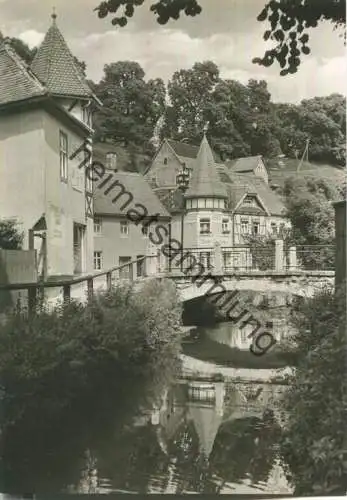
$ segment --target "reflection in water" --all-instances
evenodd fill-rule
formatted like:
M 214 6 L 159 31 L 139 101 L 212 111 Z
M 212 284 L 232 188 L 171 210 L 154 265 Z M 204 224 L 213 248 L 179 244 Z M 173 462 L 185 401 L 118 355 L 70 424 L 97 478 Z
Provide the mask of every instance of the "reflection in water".
M 113 443 L 105 449 L 97 451 L 99 476 L 108 478 L 101 484 L 109 491 L 123 490 L 141 493 L 177 493 L 200 492 L 222 493 L 230 491 L 244 493 L 262 491 L 274 493 L 290 492 L 283 475 L 278 469 L 278 452 L 277 445 L 280 433 L 280 427 L 276 420 L 275 403 L 284 387 L 267 384 L 239 384 L 232 380 L 195 379 L 181 381 L 169 391 L 161 409 L 148 417 L 147 422 L 126 432 L 122 436 L 114 437 Z
M 119 409 L 114 419 L 116 431 L 103 423 L 105 414 L 113 416 L 113 411 L 97 411 L 98 431 L 94 436 L 88 427 L 76 437 L 69 427 L 69 422 L 40 422 L 43 442 L 46 434 L 52 437 L 48 447 L 53 451 L 48 456 L 40 450 L 47 449 L 47 443 L 27 442 L 18 434 L 11 436 L 11 446 L 16 458 L 23 456 L 21 465 L 23 483 L 49 492 L 66 491 L 85 493 L 99 493 L 117 491 L 140 493 L 264 493 L 287 494 L 291 492 L 279 463 L 280 415 L 277 408 L 284 386 L 269 383 L 270 368 L 287 365 L 287 361 L 279 357 L 275 348 L 260 359 L 249 352 L 249 335 L 252 325 L 245 327 L 220 322 L 197 330 L 183 347 L 185 354 L 181 380 L 164 395 L 162 405 L 132 422 L 126 418 L 127 410 Z M 267 298 L 262 312 L 264 323 L 271 319 L 275 336 L 279 342 L 289 335 L 287 301 L 286 297 Z M 37 461 L 28 465 L 22 450 L 33 449 L 37 451 Z M 265 298 L 255 293 L 251 305 L 259 308 Z M 59 426 L 59 442 L 54 433 L 45 431 L 47 425 L 50 432 L 52 425 Z M 211 312 L 207 311 L 203 320 L 204 325 Z M 61 439 L 61 426 L 65 433 L 65 439 Z M 122 421 L 127 421 L 127 427 L 121 428 Z M 239 377 L 249 379 L 241 383 Z M 200 315 L 200 306 L 194 311 Z M 79 414 L 72 414 L 77 421 Z

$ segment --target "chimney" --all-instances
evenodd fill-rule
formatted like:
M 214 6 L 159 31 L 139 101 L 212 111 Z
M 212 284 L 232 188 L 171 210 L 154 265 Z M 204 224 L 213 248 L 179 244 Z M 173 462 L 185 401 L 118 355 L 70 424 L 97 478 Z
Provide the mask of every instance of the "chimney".
M 113 170 L 113 171 L 117 170 L 117 154 L 114 152 L 109 152 L 107 153 L 106 154 L 106 169 L 109 170 Z

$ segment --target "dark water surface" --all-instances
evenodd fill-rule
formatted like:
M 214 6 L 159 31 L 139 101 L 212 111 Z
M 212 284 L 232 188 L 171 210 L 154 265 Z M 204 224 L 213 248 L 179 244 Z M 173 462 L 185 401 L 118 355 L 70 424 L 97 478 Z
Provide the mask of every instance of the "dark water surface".
M 279 444 L 283 419 L 280 409 L 282 394 L 288 387 L 282 382 L 277 369 L 283 370 L 283 363 L 278 361 L 276 353 L 267 354 L 260 359 L 249 352 L 249 331 L 227 323 L 221 323 L 195 329 L 183 342 L 182 371 L 175 384 L 167 389 L 158 408 L 144 411 L 133 421 L 126 420 L 127 426 L 112 435 L 100 425 L 96 436 L 91 436 L 88 428 L 82 435 L 83 445 L 70 441 L 62 443 L 62 449 L 57 453 L 58 444 L 52 451 L 52 456 L 58 456 L 64 467 L 54 467 L 54 477 L 42 477 L 45 464 L 39 463 L 30 468 L 32 484 L 37 486 L 37 494 L 45 487 L 55 492 L 88 493 L 109 493 L 113 492 L 178 494 L 183 493 L 254 493 L 291 494 L 291 489 L 287 483 L 281 463 Z M 270 314 L 274 321 L 274 332 L 279 340 L 288 335 L 287 321 L 281 308 L 277 318 L 273 308 Z M 120 415 L 115 415 L 116 425 Z M 85 448 L 85 457 L 80 456 Z
M 248 329 L 238 328 L 228 322 L 195 329 L 183 345 L 184 358 L 182 376 L 173 387 L 169 388 L 163 400 L 162 407 L 138 419 L 124 435 L 118 437 L 96 456 L 94 475 L 90 471 L 79 491 L 94 492 L 107 492 L 124 491 L 136 493 L 266 493 L 291 494 L 291 489 L 287 482 L 280 460 L 279 441 L 283 416 L 280 412 L 281 396 L 286 389 L 285 385 L 271 382 L 275 369 L 285 366 L 282 361 L 278 362 L 276 351 L 265 355 L 260 363 L 249 351 Z M 282 297 L 276 297 L 274 307 L 266 313 L 274 322 L 273 330 L 279 343 L 288 335 L 287 307 Z M 260 302 L 264 299 L 254 294 L 255 298 Z
M 97 492 L 124 490 L 139 493 L 226 493 L 230 492 L 243 493 L 261 492 L 278 493 L 290 493 L 279 460 L 278 442 L 280 431 L 280 425 L 276 418 L 276 403 L 284 387 L 265 383 L 261 384 L 237 383 L 229 379 L 215 381 L 206 379 L 191 378 L 180 382 L 168 392 L 161 410 L 155 412 L 121 438 L 113 443 L 108 452 L 99 456 L 97 462 L 98 476 L 105 479 L 98 481 Z M 89 492 L 93 487 L 89 481 L 89 491 L 86 480 L 85 486 Z

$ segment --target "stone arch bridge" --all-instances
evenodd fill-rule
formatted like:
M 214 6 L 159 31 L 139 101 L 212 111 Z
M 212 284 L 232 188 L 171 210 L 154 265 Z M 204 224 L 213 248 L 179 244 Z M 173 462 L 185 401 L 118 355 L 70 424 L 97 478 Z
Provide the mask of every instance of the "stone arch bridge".
M 215 294 L 224 294 L 229 295 L 233 292 L 238 291 L 251 291 L 267 293 L 269 292 L 278 293 L 289 294 L 302 297 L 311 297 L 324 288 L 332 288 L 334 284 L 335 271 L 294 271 L 280 272 L 269 270 L 271 271 L 249 271 L 230 274 L 216 275 L 208 274 L 198 278 L 181 274 L 172 274 L 166 276 L 175 282 L 181 298 L 182 302 L 205 296 L 208 297 Z

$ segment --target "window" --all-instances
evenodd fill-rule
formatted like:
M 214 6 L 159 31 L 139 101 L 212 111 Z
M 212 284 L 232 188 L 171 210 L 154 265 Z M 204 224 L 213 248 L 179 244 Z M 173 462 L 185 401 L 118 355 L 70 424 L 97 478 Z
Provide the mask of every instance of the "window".
M 257 221 L 253 221 L 252 226 L 252 231 L 253 235 L 258 235 L 260 232 L 260 223 Z
M 88 125 L 90 128 L 91 126 L 91 112 L 89 106 L 83 106 L 82 109 L 82 121 Z
M 68 140 L 67 136 L 64 132 L 60 131 L 60 172 L 61 180 L 66 182 L 68 178 Z
M 169 158 L 165 157 L 163 162 L 165 166 L 166 164 L 167 166 L 168 160 L 168 159 Z
M 228 218 L 224 218 L 223 220 L 222 218 L 222 232 L 224 233 L 228 233 L 230 232 L 229 225 L 229 220 Z
M 232 253 L 230 252 L 223 252 L 223 263 L 224 269 L 227 269 L 231 267 L 232 259 Z
M 199 261 L 205 268 L 210 269 L 211 265 L 211 253 L 209 252 L 199 252 Z
M 211 232 L 210 223 L 210 219 L 206 218 L 204 219 L 200 219 L 200 234 L 208 234 Z
M 141 230 L 143 235 L 143 236 L 147 237 L 149 232 L 149 227 L 147 226 L 143 226 Z
M 271 223 L 271 230 L 272 234 L 277 234 L 277 227 L 276 223 Z
M 244 204 L 248 205 L 252 205 L 253 203 L 253 199 L 250 197 L 246 197 L 244 200 Z
M 100 251 L 95 251 L 94 254 L 94 270 L 101 270 L 102 268 L 102 252 Z
M 89 152 L 85 150 L 84 155 L 85 159 L 84 157 L 85 164 L 84 168 L 85 174 L 85 188 L 88 193 L 92 193 L 93 191 L 93 185 L 92 174 L 91 169 L 87 168 L 91 166 L 91 156 Z
M 247 234 L 248 232 L 248 220 L 246 219 L 242 219 L 241 222 L 241 231 L 243 234 Z
M 128 221 L 125 220 L 120 222 L 120 231 L 121 235 L 128 235 L 129 233 L 129 225 Z
M 112 170 L 116 170 L 117 168 L 117 157 L 116 153 L 112 152 L 108 152 L 106 155 L 106 168 Z
M 94 233 L 97 234 L 101 234 L 102 230 L 102 222 L 100 218 L 94 218 Z

